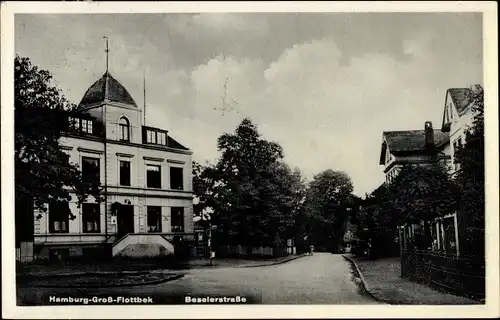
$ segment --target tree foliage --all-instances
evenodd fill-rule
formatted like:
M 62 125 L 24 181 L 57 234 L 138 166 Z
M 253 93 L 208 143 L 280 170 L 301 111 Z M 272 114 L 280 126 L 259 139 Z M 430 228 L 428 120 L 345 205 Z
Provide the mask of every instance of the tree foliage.
M 48 71 L 40 69 L 31 63 L 29 58 L 15 56 L 15 81 L 14 85 L 15 111 L 15 191 L 17 201 L 33 201 L 36 208 L 45 210 L 44 204 L 53 201 L 71 201 L 71 192 L 76 193 L 78 203 L 84 202 L 90 193 L 99 199 L 100 188 L 98 182 L 83 178 L 78 166 L 69 162 L 69 157 L 61 148 L 59 141 L 68 124 L 68 114 L 75 106 L 67 101 L 57 88 L 51 84 L 52 77 Z M 69 212 L 71 218 L 75 217 Z
M 290 236 L 296 226 L 295 222 L 303 200 L 304 186 L 300 172 L 291 170 L 283 161 L 283 150 L 278 144 L 261 138 L 256 126 L 246 117 L 237 127 L 234 133 L 227 133 L 220 136 L 218 140 L 218 149 L 222 154 L 215 165 L 202 166 L 196 163 L 194 167 L 194 190 L 199 202 L 196 211 L 200 212 L 207 207 L 211 207 L 214 212 L 213 223 L 218 224 L 218 234 L 222 241 L 230 242 L 234 244 L 255 245 L 282 245 L 285 237 Z
M 388 198 L 390 207 L 395 215 L 396 214 L 399 226 L 406 223 L 419 223 L 419 221 L 430 221 L 436 218 L 455 212 L 457 208 L 457 200 L 458 190 L 456 185 L 451 179 L 444 166 L 437 162 L 426 165 L 408 165 L 403 167 L 393 183 L 390 184 L 388 190 Z
M 384 183 L 371 193 L 366 195 L 365 199 L 362 200 L 361 208 L 358 213 L 357 219 L 358 223 L 357 234 L 358 239 L 366 243 L 370 243 L 371 247 L 370 253 L 372 258 L 380 256 L 390 256 L 397 255 L 399 249 L 394 240 L 398 233 L 397 226 L 401 223 L 402 219 L 399 212 L 395 211 L 392 205 L 388 184 Z
M 460 163 L 460 168 L 456 176 L 456 180 L 460 188 L 460 207 L 467 212 L 468 222 L 471 226 L 475 226 L 480 228 L 484 228 L 485 203 L 485 190 L 484 143 L 484 93 L 482 88 L 476 88 L 468 92 L 473 103 L 471 112 L 474 114 L 473 124 L 465 131 L 465 144 L 455 151 L 455 162 Z
M 308 231 L 316 244 L 331 248 L 332 249 L 342 241 L 344 230 L 344 225 L 349 215 L 349 210 L 352 210 L 354 202 L 352 193 L 353 187 L 350 177 L 344 172 L 328 169 L 316 175 L 308 187 L 305 207 L 308 217 Z

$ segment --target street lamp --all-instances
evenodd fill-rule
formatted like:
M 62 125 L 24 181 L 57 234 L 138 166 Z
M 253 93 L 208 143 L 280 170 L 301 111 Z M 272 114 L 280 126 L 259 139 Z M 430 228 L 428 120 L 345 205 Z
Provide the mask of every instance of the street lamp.
M 211 215 L 214 212 L 212 208 L 206 208 L 202 210 L 201 219 L 207 222 L 208 223 L 208 227 L 206 231 L 207 235 L 207 246 L 209 250 L 209 253 L 210 265 L 212 265 L 212 261 L 215 256 L 215 252 L 212 251 L 212 229 L 215 229 L 216 226 L 212 225 L 211 220 Z

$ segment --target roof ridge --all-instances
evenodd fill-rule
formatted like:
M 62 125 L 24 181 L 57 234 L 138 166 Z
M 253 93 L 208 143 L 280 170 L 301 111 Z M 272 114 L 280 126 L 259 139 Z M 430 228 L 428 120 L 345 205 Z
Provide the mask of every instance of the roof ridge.
M 108 101 L 108 86 L 109 84 L 108 79 L 110 75 L 109 71 L 107 69 L 104 75 L 103 74 L 104 80 L 104 101 Z
M 399 130 L 383 131 L 383 133 L 398 133 L 421 132 L 425 132 L 425 129 L 411 129 L 407 130 Z M 441 129 L 435 128 L 433 128 L 433 131 L 437 132 L 441 132 Z

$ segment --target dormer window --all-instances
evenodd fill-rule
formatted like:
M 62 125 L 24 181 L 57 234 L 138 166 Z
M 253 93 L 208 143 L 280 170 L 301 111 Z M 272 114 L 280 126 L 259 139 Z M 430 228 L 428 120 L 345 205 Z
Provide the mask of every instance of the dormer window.
M 92 120 L 90 120 L 82 119 L 81 131 L 91 134 L 93 133 L 93 124 Z
M 149 127 L 143 127 L 143 143 L 159 145 L 166 146 L 167 144 L 167 132 L 163 130 L 158 129 Z
M 119 123 L 119 128 L 120 140 L 123 141 L 130 141 L 130 127 L 129 122 L 125 117 L 121 117 Z
M 89 134 L 93 134 L 93 120 L 87 119 L 83 119 L 75 117 L 70 117 L 69 120 L 70 128 L 78 132 L 88 133 Z

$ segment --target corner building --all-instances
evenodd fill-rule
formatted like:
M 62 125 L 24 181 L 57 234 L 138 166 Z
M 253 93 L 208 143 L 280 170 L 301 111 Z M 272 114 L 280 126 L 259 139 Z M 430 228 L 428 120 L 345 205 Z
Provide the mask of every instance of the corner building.
M 103 201 L 99 203 L 92 196 L 78 208 L 76 194 L 69 203 L 48 203 L 46 213 L 35 212 L 34 258 L 55 258 L 77 256 L 94 256 L 104 254 L 108 256 L 151 257 L 174 254 L 174 241 L 193 241 L 192 152 L 170 136 L 166 129 L 145 126 L 143 110 L 139 108 L 128 91 L 107 71 L 102 77 L 89 87 L 73 115 L 69 119 L 70 128 L 60 141 L 62 147 L 70 156 L 70 162 L 78 164 L 85 178 L 98 179 L 103 188 Z M 71 219 L 67 213 L 68 208 L 75 218 Z

